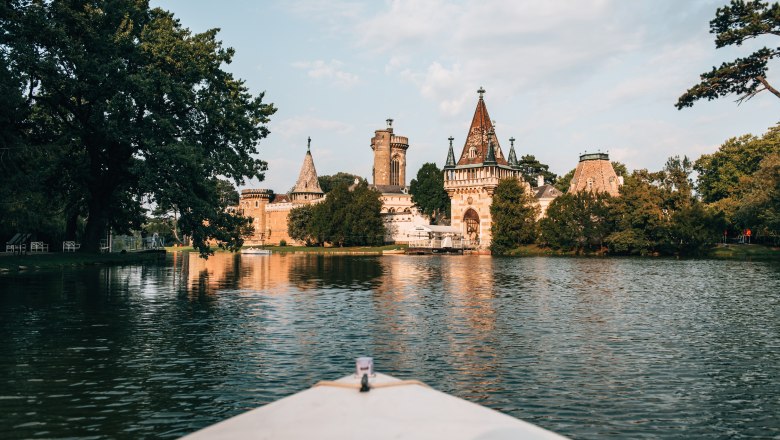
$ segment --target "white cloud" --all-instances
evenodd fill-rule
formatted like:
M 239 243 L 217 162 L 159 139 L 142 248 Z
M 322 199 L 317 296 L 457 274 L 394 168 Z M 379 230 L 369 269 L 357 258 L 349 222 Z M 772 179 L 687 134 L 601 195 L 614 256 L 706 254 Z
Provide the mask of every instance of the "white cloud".
M 313 132 L 333 132 L 339 134 L 344 134 L 352 132 L 354 128 L 352 125 L 340 121 L 323 119 L 309 116 L 295 116 L 279 121 L 272 121 L 270 128 L 272 132 L 288 140 L 296 140 L 301 139 L 301 144 L 304 145 L 306 141 L 306 137 Z
M 293 63 L 293 67 L 306 70 L 309 77 L 316 79 L 330 80 L 334 84 L 347 87 L 356 84 L 359 80 L 358 76 L 342 69 L 343 62 L 336 60 L 331 60 L 327 62 L 323 60 L 316 60 L 314 61 L 302 61 Z

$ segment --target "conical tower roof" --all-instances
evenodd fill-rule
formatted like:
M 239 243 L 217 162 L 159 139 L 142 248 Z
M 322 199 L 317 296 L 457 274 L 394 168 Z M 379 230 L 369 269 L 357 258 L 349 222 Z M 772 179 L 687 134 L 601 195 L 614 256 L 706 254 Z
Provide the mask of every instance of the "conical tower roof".
M 509 139 L 510 141 L 510 151 L 508 157 L 508 165 L 512 167 L 513 168 L 518 168 L 519 166 L 519 162 L 517 158 L 515 150 L 514 145 L 515 138 L 513 137 Z
M 454 139 L 453 137 L 448 137 L 449 143 L 449 149 L 448 154 L 445 165 L 444 166 L 445 169 L 454 168 L 456 165 L 454 155 L 453 147 L 453 143 L 452 143 Z
M 484 89 L 480 88 L 478 92 L 480 96 L 477 105 L 464 147 L 457 165 L 470 165 L 483 163 L 487 157 L 490 143 L 489 140 L 492 140 L 494 147 L 494 152 L 496 163 L 507 166 L 507 162 L 503 155 L 484 101 Z
M 292 194 L 304 193 L 311 194 L 324 194 L 320 187 L 316 170 L 310 150 L 311 137 L 309 138 L 307 151 L 300 171 L 298 179 L 294 188 Z

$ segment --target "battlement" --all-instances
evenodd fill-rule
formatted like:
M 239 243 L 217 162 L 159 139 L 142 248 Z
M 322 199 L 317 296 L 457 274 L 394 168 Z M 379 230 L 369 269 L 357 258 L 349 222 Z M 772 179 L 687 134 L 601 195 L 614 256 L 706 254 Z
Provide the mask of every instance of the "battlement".
M 408 139 L 409 138 L 404 136 L 400 136 L 392 135 L 390 141 L 392 147 L 401 148 L 408 148 L 409 144 Z
M 273 193 L 273 191 L 269 189 L 243 189 L 241 192 L 241 199 L 257 199 L 255 198 L 264 199 L 270 199 Z
M 597 152 L 599 153 L 587 153 L 580 155 L 579 161 L 581 162 L 589 160 L 609 160 L 609 155 L 606 153 Z

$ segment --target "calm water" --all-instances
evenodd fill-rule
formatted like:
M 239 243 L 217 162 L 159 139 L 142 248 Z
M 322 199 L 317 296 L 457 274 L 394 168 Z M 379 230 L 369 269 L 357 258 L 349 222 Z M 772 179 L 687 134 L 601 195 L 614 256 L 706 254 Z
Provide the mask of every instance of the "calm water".
M 172 256 L 165 263 L 0 276 L 0 438 L 69 437 L 112 438 L 175 437 L 351 371 L 354 356 L 373 355 L 378 370 L 404 378 L 419 378 L 436 388 L 510 414 L 574 438 L 780 438 L 780 265 L 773 263 L 636 259 L 496 258 L 472 256 L 434 257 L 334 257 L 307 255 L 242 256 L 221 253 L 205 262 L 196 257 Z

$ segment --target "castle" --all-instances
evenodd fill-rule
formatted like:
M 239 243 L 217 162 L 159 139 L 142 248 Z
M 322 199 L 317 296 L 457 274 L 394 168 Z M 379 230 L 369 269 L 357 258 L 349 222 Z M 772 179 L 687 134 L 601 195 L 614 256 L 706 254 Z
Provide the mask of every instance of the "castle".
M 490 211 L 494 191 L 500 180 L 510 178 L 516 179 L 524 185 L 527 192 L 531 191 L 530 184 L 523 179 L 514 147 L 514 138 L 510 139 L 510 149 L 508 159 L 504 156 L 484 101 L 485 90 L 481 87 L 478 91 L 479 97 L 476 109 L 459 159 L 456 164 L 452 142 L 454 138 L 450 137 L 449 151 L 444 168 L 444 187 L 451 201 L 451 226 L 461 231 L 464 238 L 466 247 L 479 248 L 487 248 L 492 240 L 492 219 Z
M 504 156 L 484 99 L 485 90 L 480 87 L 478 102 L 459 159 L 455 160 L 453 137 L 449 137 L 449 149 L 444 168 L 444 188 L 451 201 L 450 217 L 451 229 L 463 236 L 465 248 L 486 249 L 492 241 L 492 220 L 490 209 L 495 189 L 501 179 L 517 179 L 540 207 L 539 217 L 543 217 L 548 206 L 561 192 L 538 176 L 535 188 L 523 179 L 512 136 L 508 156 Z M 381 214 L 386 230 L 385 242 L 406 243 L 416 236 L 420 226 L 429 224 L 428 219 L 422 216 L 413 203 L 406 184 L 406 154 L 409 147 L 408 137 L 394 134 L 393 119 L 387 119 L 385 128 L 375 131 L 370 143 L 373 154 L 372 187 L 381 193 L 382 206 Z M 322 202 L 326 196 L 320 187 L 311 151 L 311 138 L 295 186 L 290 193 L 278 195 L 267 189 L 242 189 L 238 210 L 253 220 L 254 234 L 245 238 L 246 245 L 299 244 L 289 236 L 287 229 L 288 214 L 294 207 Z M 583 191 L 606 192 L 616 196 L 623 179 L 617 176 L 606 153 L 582 154 L 568 192 Z
M 370 145 L 374 155 L 374 163 L 371 186 L 381 193 L 382 206 L 381 215 L 386 231 L 385 242 L 406 243 L 415 225 L 427 224 L 428 220 L 421 215 L 413 204 L 406 183 L 406 152 L 409 147 L 408 137 L 394 135 L 391 119 L 387 119 L 387 127 L 376 131 Z M 307 149 L 295 186 L 289 194 L 274 194 L 270 189 L 243 189 L 236 209 L 244 215 L 253 219 L 254 233 L 250 236 L 245 237 L 245 245 L 277 245 L 283 242 L 290 244 L 301 244 L 289 236 L 287 225 L 289 212 L 294 208 L 302 205 L 321 203 L 326 196 L 320 187 L 311 149 L 311 141 L 309 137 Z
M 289 211 L 296 207 L 307 204 L 313 204 L 322 202 L 325 196 L 319 185 L 318 178 L 311 151 L 311 138 L 309 138 L 306 152 L 296 184 L 290 194 L 274 194 L 270 189 L 242 189 L 238 209 L 244 216 L 253 218 L 254 234 L 245 238 L 245 244 L 250 246 L 257 245 L 280 244 L 281 242 L 296 243 L 288 234 L 287 224 Z

